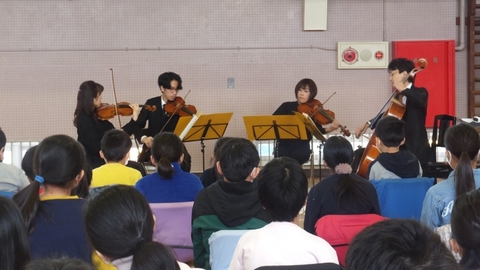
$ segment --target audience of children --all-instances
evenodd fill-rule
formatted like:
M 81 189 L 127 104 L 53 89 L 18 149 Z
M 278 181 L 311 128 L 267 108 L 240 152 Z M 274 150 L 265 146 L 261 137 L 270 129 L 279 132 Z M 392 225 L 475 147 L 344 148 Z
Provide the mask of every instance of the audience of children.
M 375 129 L 374 133 L 376 136 L 376 146 L 380 152 L 376 159 L 370 163 L 367 172 L 367 179 L 372 180 L 399 178 L 416 178 L 422 176 L 422 169 L 419 160 L 410 152 L 401 146 L 405 143 L 405 132 L 404 130 L 405 122 L 393 116 L 384 116 L 378 123 Z
M 74 139 L 65 135 L 54 135 L 44 139 L 38 146 L 35 152 L 34 161 L 35 181 L 14 195 L 13 200 L 18 204 L 28 230 L 31 255 L 33 259 L 57 256 L 67 256 L 80 259 L 91 264 L 92 251 L 88 242 L 82 215 L 82 210 L 85 200 L 70 195 L 72 191 L 83 178 L 86 158 L 83 147 Z M 43 193 L 39 195 L 40 185 L 44 187 Z
M 475 191 L 469 192 L 458 197 L 455 201 L 451 216 L 451 221 L 452 239 L 450 240 L 453 251 L 461 256 L 460 265 L 464 269 L 480 269 L 480 191 L 476 189 Z
M 222 177 L 218 172 L 217 173 L 215 162 L 216 164 L 216 156 L 218 156 L 221 148 L 225 142 L 232 138 L 233 137 L 222 137 L 217 140 L 214 146 L 214 153 L 212 157 L 213 165 L 212 167 L 207 169 L 200 175 L 200 179 L 204 188 L 208 187 L 209 186 L 215 182 L 223 178 Z
M 123 168 L 133 170 L 138 180 L 140 173 L 125 166 L 132 143 L 129 137 L 123 130 L 112 130 L 105 133 L 100 154 L 108 163 L 93 171 L 92 187 L 119 184 L 105 189 L 87 203 L 82 198 L 88 197 L 88 188 L 92 177 L 83 148 L 77 141 L 65 135 L 49 136 L 26 153 L 21 165 L 33 181 L 13 197 L 15 204 L 9 199 L 0 197 L 0 259 L 0 269 L 93 269 L 91 244 L 100 258 L 120 269 L 190 269 L 186 264 L 176 262 L 169 248 L 152 240 L 154 219 L 148 203 L 165 202 L 195 201 L 192 213 L 192 239 L 194 244 L 195 266 L 210 269 L 208 239 L 213 232 L 224 229 L 252 229 L 239 240 L 229 269 L 255 269 L 263 266 L 326 263 L 339 263 L 335 251 L 326 241 L 314 235 L 316 221 L 322 216 L 330 214 L 381 214 L 375 187 L 366 180 L 351 173 L 353 150 L 350 142 L 339 136 L 330 137 L 324 145 L 324 161 L 333 173 L 313 187 L 308 195 L 305 217 L 305 232 L 296 225 L 297 215 L 307 199 L 308 182 L 301 166 L 292 159 L 285 157 L 272 160 L 260 172 L 258 151 L 250 141 L 242 138 L 221 138 L 215 145 L 213 168 L 204 172 L 207 187 L 202 190 L 202 184 L 196 176 L 181 170 L 180 164 L 183 160 L 183 143 L 174 133 L 160 133 L 154 137 L 151 160 L 157 167 L 157 172 L 140 179 L 133 188 L 134 182 L 120 182 L 128 174 Z M 480 141 L 479 133 L 470 125 L 460 124 L 448 129 L 445 135 L 448 162 L 454 170 L 447 179 L 430 188 L 425 199 L 422 214 L 422 222 L 432 229 L 449 223 L 451 213 L 452 250 L 460 255 L 461 261 L 457 264 L 451 252 L 442 244 L 439 236 L 414 220 L 386 220 L 368 227 L 356 236 L 350 245 L 346 258 L 346 269 L 480 269 L 479 241 L 476 236 L 480 217 L 476 209 L 480 208 L 480 191 L 474 191 L 480 184 L 480 170 L 475 168 Z M 375 179 L 422 176 L 419 162 L 411 153 L 398 149 L 404 140 L 403 121 L 385 116 L 378 124 L 376 130 L 378 148 L 382 153 L 369 167 L 370 178 Z M 97 185 L 96 176 L 104 177 L 107 182 Z M 405 165 L 399 174 L 396 169 L 403 160 Z M 5 136 L 0 128 L 0 144 Z M 396 167 L 385 165 L 395 160 Z M 404 175 L 408 169 L 416 175 Z M 107 183 L 112 179 L 116 179 L 116 183 Z
M 367 269 L 384 270 L 397 270 L 412 269 L 435 270 L 459 270 L 459 267 L 452 255 L 441 241 L 440 237 L 424 225 L 414 220 L 402 219 L 392 219 L 378 222 L 364 229 L 352 240 L 346 255 L 346 270 L 363 270 Z
M 446 151 L 446 157 L 449 164 L 453 169 L 448 178 L 435 185 L 429 189 L 424 200 L 421 217 L 421 222 L 433 229 L 449 223 L 455 198 L 467 192 L 480 188 L 480 169 L 476 169 L 477 163 L 477 158 L 480 147 L 480 139 L 478 131 L 473 127 L 467 124 L 461 123 L 447 129 L 444 140 Z
M 308 232 L 315 234 L 315 225 L 318 219 L 326 215 L 333 214 L 376 214 L 380 215 L 380 209 L 377 192 L 374 186 L 367 180 L 352 172 L 351 164 L 354 154 L 352 146 L 350 142 L 344 138 L 339 136 L 332 136 L 326 140 L 324 147 L 324 160 L 326 164 L 333 173 L 321 181 L 312 188 L 309 193 L 305 212 L 304 229 Z
M 132 142 L 129 135 L 122 130 L 113 129 L 106 132 L 105 133 L 101 141 L 101 145 L 100 156 L 104 159 L 105 164 L 93 170 L 93 174 L 91 188 L 101 187 L 116 184 L 121 184 L 134 186 L 139 179 L 142 178 L 142 174 L 138 170 L 125 166 L 130 156 L 130 150 L 132 146 Z
M 7 140 L 6 139 L 6 135 L 0 127 L 0 192 L 9 192 L 14 193 L 25 187 L 30 183 L 25 174 L 21 169 L 9 164 L 3 163 L 4 156 L 3 156 Z
M 208 240 L 211 234 L 219 230 L 230 229 L 256 229 L 264 226 L 271 221 L 271 216 L 263 207 L 259 200 L 257 191 L 253 182 L 259 171 L 258 165 L 260 160 L 258 152 L 254 144 L 248 140 L 243 138 L 232 138 L 226 142 L 221 149 L 220 153 L 216 158 L 216 167 L 219 173 L 223 176 L 223 180 L 214 183 L 200 192 L 195 200 L 192 212 L 192 237 L 194 249 L 194 265 L 201 268 L 210 269 L 209 258 L 209 247 Z
M 0 269 L 17 270 L 23 270 L 26 264 L 30 259 L 28 236 L 25 224 L 22 216 L 16 204 L 11 199 L 0 196 Z
M 294 265 L 320 263 L 338 263 L 337 255 L 334 249 L 323 239 L 308 233 L 296 224 L 299 212 L 305 204 L 308 191 L 308 181 L 303 169 L 296 160 L 286 157 L 272 159 L 259 173 L 257 180 L 259 198 L 262 205 L 272 216 L 272 222 L 259 229 L 249 231 L 240 238 L 233 256 L 229 269 L 255 269 L 261 266 L 274 265 Z
M 154 138 L 151 148 L 151 161 L 157 168 L 157 172 L 149 175 L 141 179 L 136 183 L 135 188 L 143 194 L 149 203 L 158 203 L 177 202 L 194 201 L 198 193 L 203 187 L 198 177 L 191 173 L 185 172 L 181 169 L 180 163 L 182 163 L 184 157 L 183 148 L 183 143 L 177 135 L 167 132 L 157 134 Z
M 188 265 L 176 261 L 168 248 L 163 245 L 152 240 L 155 220 L 149 205 L 141 193 L 140 193 L 132 187 L 124 185 L 116 185 L 107 188 L 90 200 L 85 209 L 84 213 L 86 228 L 91 244 L 102 259 L 117 267 L 118 270 L 128 270 L 132 269 L 151 270 L 170 270 L 189 269 Z

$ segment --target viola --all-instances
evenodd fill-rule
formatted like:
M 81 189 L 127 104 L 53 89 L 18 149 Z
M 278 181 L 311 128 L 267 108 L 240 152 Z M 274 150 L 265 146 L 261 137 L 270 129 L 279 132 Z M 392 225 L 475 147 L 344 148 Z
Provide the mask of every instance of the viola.
M 376 116 L 371 122 L 367 122 L 362 130 L 360 135 L 364 133 L 368 127 L 375 127 L 377 122 L 384 116 L 393 116 L 402 119 L 406 109 L 406 106 L 396 97 L 400 92 L 396 89 L 387 101 L 380 110 Z M 373 160 L 375 160 L 380 153 L 380 150 L 376 147 L 375 143 L 376 139 L 376 135 L 374 133 L 370 138 L 370 139 L 358 164 L 357 174 L 365 178 L 367 177 L 367 173 L 369 165 Z M 416 63 L 420 66 L 415 68 L 401 81 L 404 83 L 411 77 L 412 78 L 419 72 L 423 70 L 427 67 L 427 61 L 421 57 Z M 384 110 L 389 104 L 390 106 L 385 112 Z
M 309 115 L 315 122 L 321 125 L 331 124 L 335 119 L 335 113 L 332 111 L 323 109 L 323 104 L 318 100 L 314 99 L 310 102 L 304 103 L 298 105 L 297 110 L 302 113 Z M 347 127 L 340 125 L 341 132 L 346 136 L 350 136 L 350 131 L 345 128 Z
M 179 115 L 180 117 L 187 116 L 191 116 L 197 113 L 195 106 L 185 104 L 185 102 L 181 97 L 177 97 L 172 101 L 168 101 L 165 106 L 164 109 L 168 116 L 169 115 Z
M 116 107 L 114 104 L 112 104 L 102 103 L 101 107 L 97 109 L 97 115 L 99 119 L 103 120 L 107 120 L 112 118 L 116 116 L 118 111 L 118 115 L 123 116 L 130 116 L 133 114 L 133 110 L 130 106 L 129 108 L 130 103 L 126 102 L 119 102 Z M 139 107 L 143 107 L 147 110 L 151 112 L 155 111 L 157 107 L 154 104 L 153 106 L 149 105 L 139 105 Z

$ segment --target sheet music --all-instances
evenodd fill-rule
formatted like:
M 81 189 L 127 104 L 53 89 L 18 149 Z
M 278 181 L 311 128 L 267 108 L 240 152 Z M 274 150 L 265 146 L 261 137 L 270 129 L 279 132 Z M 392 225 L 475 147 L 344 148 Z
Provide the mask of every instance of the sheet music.
M 184 138 L 187 134 L 198 119 L 201 114 L 202 113 L 197 113 L 199 114 L 194 114 L 192 118 L 181 134 L 180 133 L 179 138 L 183 141 Z

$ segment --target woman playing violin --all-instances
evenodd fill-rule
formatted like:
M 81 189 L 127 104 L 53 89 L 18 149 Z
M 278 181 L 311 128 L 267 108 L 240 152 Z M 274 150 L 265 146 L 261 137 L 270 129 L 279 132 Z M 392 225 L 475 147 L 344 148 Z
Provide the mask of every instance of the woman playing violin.
M 85 148 L 87 158 L 93 169 L 105 164 L 104 160 L 99 156 L 100 146 L 100 142 L 105 132 L 115 128 L 112 123 L 107 120 L 103 120 L 98 117 L 97 111 L 102 105 L 102 94 L 104 87 L 98 83 L 91 81 L 85 81 L 80 85 L 77 96 L 77 105 L 75 110 L 73 123 L 77 130 L 78 140 Z M 129 104 L 133 111 L 131 121 L 122 128 L 129 135 L 133 134 L 135 130 L 135 121 L 137 118 L 140 111 L 138 104 Z
M 158 77 L 158 85 L 162 95 L 147 100 L 145 104 L 158 107 L 154 112 L 150 111 L 145 108 L 141 110 L 136 122 L 138 129 L 135 133 L 135 137 L 139 142 L 144 144 L 142 151 L 138 159 L 139 162 L 146 162 L 150 161 L 150 148 L 153 142 L 153 137 L 160 132 L 172 132 L 174 131 L 179 118 L 179 114 L 169 115 L 168 116 L 164 108 L 166 104 L 173 101 L 177 98 L 178 91 L 182 89 L 182 81 L 180 76 L 173 72 L 165 72 Z M 181 165 L 183 171 L 190 172 L 191 157 L 184 147 L 184 161 Z M 148 126 L 146 129 L 145 127 L 148 121 Z
M 417 87 L 413 84 L 415 79 L 408 74 L 415 68 L 413 61 L 405 58 L 398 58 L 393 60 L 388 64 L 389 79 L 392 83 L 393 87 L 399 92 L 398 100 L 402 101 L 405 106 L 405 111 L 403 115 L 402 120 L 406 123 L 405 128 L 405 144 L 406 149 L 415 155 L 423 165 L 429 162 L 430 154 L 427 133 L 425 127 L 428 98 L 428 93 L 426 89 L 421 87 Z M 375 126 L 370 126 L 372 120 L 357 128 L 355 134 L 358 139 L 363 132 L 361 131 L 369 127 L 374 130 Z M 362 154 L 356 151 L 355 159 Z M 355 161 L 352 167 L 357 165 Z
M 299 104 L 304 104 L 310 102 L 312 102 L 317 94 L 317 86 L 313 80 L 306 78 L 298 82 L 295 88 L 296 101 L 282 103 L 278 109 L 272 115 L 294 115 L 293 111 L 298 111 L 297 108 Z M 275 157 L 279 157 L 286 156 L 297 160 L 301 165 L 309 160 L 311 152 L 309 142 L 311 141 L 312 137 L 311 133 L 307 129 L 307 140 L 278 140 L 276 146 Z M 315 123 L 320 132 L 324 134 L 331 132 L 339 128 L 339 123 L 335 120 L 326 128 L 319 124 Z

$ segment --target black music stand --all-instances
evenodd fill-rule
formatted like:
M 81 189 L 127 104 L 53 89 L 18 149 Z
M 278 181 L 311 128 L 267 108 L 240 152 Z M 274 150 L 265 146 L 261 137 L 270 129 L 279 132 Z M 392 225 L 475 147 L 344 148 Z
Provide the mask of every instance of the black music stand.
M 180 139 L 184 142 L 196 141 L 200 141 L 201 145 L 201 149 L 203 161 L 203 170 L 205 170 L 205 149 L 204 140 L 209 140 L 218 139 L 223 137 L 229 122 L 233 114 L 232 111 L 228 113 L 208 114 L 204 115 L 198 112 L 195 116 L 180 117 L 178 122 L 174 133 L 178 135 Z

